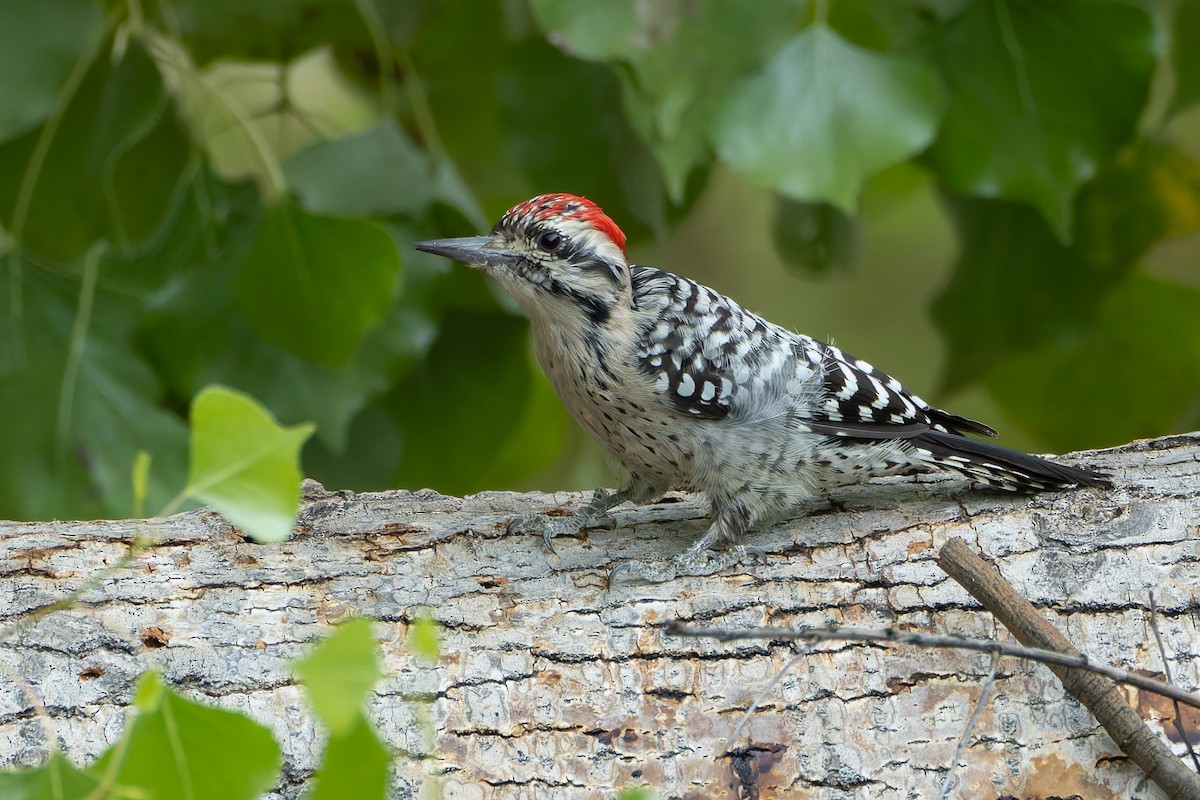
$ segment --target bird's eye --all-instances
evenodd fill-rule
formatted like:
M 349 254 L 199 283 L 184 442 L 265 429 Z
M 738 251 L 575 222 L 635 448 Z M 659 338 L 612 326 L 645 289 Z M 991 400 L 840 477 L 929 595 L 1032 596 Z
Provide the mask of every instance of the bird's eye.
M 558 232 L 549 231 L 542 234 L 538 237 L 537 242 L 538 247 L 548 252 L 556 250 L 562 244 L 563 238 Z

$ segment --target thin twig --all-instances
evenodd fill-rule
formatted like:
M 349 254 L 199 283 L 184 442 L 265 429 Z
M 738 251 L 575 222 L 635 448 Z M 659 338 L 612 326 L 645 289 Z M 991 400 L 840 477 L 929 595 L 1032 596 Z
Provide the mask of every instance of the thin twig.
M 811 645 L 803 644 L 802 649 L 795 655 L 781 668 L 775 674 L 771 680 L 760 692 L 744 713 L 728 740 L 729 746 L 722 755 L 728 755 L 735 747 L 746 724 L 757 711 L 766 697 L 774 688 L 786 673 L 790 671 L 795 664 L 811 652 Z
M 989 674 L 982 685 L 979 697 L 965 727 L 957 746 L 947 773 L 943 780 L 939 794 L 939 800 L 948 800 L 953 790 L 955 772 L 963 758 L 970 735 L 979 718 L 994 685 L 998 669 L 1000 656 L 997 651 L 992 651 Z
M 386 28 L 374 3 L 370 0 L 355 0 L 355 5 L 366 28 L 375 54 L 379 69 L 379 95 L 383 116 L 389 118 L 394 117 L 397 105 L 396 66 Z
M 67 610 L 75 606 L 86 593 L 103 585 L 116 573 L 132 564 L 141 553 L 157 543 L 154 538 L 139 534 L 134 537 L 125 553 L 114 563 L 93 573 L 82 583 L 62 598 L 34 608 L 20 614 L 17 619 L 0 629 L 0 642 L 10 639 L 28 628 L 39 620 L 54 613 Z
M 53 722 L 41 698 L 33 686 L 19 673 L 0 662 L 0 671 L 22 691 L 33 708 L 34 713 L 42 727 L 48 745 L 48 749 L 51 753 L 58 749 L 58 739 Z
M 1150 611 L 1149 623 L 1158 647 L 1163 664 L 1164 674 L 1167 682 L 1174 684 L 1166 652 L 1161 634 L 1157 624 L 1157 607 L 1153 590 L 1148 591 Z M 1187 749 L 1192 762 L 1197 772 L 1200 773 L 1200 762 L 1182 723 L 1182 713 L 1178 701 L 1173 700 L 1174 714 L 1173 723 Z
M 1046 661 L 1067 692 L 1088 709 L 1121 750 L 1155 783 L 1171 797 L 1200 798 L 1200 776 L 1187 767 L 1130 706 L 1124 694 L 1112 680 L 1106 680 L 1102 675 L 1177 699 L 1194 706 L 1195 695 L 1180 692 L 1169 684 L 1157 682 L 1155 688 L 1143 687 L 1126 677 L 1122 680 L 1107 670 L 1080 669 L 1079 665 Z M 1060 652 L 1069 657 L 1087 659 L 1077 649 L 1001 576 L 995 566 L 978 555 L 961 538 L 953 538 L 940 549 L 936 557 L 937 563 L 972 595 L 1025 646 Z
M 1135 674 L 1123 669 L 1092 661 L 1083 655 L 1074 656 L 1055 651 L 953 635 L 919 633 L 888 628 L 848 628 L 832 624 L 826 627 L 765 627 L 738 629 L 687 627 L 675 622 L 667 624 L 666 631 L 669 635 L 716 639 L 722 641 L 758 640 L 797 640 L 812 643 L 823 641 L 852 641 L 910 645 L 922 648 L 964 650 L 989 653 L 993 652 L 1059 667 L 1069 667 L 1102 675 L 1118 682 L 1176 699 L 1189 706 L 1200 709 L 1200 695 L 1188 692 L 1166 683 Z
M 81 371 L 94 309 L 100 264 L 106 249 L 103 239 L 89 247 L 85 257 L 76 313 L 70 336 L 67 355 L 60 386 L 57 419 L 54 442 L 55 458 L 61 464 L 70 448 L 70 431 L 75 403 L 75 392 Z

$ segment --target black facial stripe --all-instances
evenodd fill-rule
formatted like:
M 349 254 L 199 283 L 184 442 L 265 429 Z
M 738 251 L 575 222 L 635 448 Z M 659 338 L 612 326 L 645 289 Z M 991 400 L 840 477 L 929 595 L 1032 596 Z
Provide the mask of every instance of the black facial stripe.
M 601 258 L 594 257 L 578 261 L 572 261 L 573 264 L 581 269 L 592 272 L 598 272 L 604 275 L 615 283 L 620 285 L 622 276 L 618 266 Z
M 611 309 L 595 296 L 584 294 L 568 288 L 567 292 L 583 310 L 593 324 L 602 325 L 607 322 L 611 314 Z
M 553 251 L 554 260 L 568 263 L 577 268 L 584 271 L 601 273 L 618 285 L 622 282 L 622 273 L 620 267 L 597 256 L 593 250 L 585 248 L 582 241 L 564 237 L 561 242 Z M 541 229 L 536 229 L 530 233 L 534 242 L 538 242 L 548 231 Z
M 556 249 L 554 253 L 555 260 L 564 261 L 583 270 L 600 270 L 609 274 L 613 274 L 613 267 L 595 255 L 594 251 L 585 248 L 583 243 L 577 240 L 565 239 Z
M 580 292 L 557 279 L 551 278 L 546 288 L 552 293 L 569 297 L 582 309 L 591 322 L 597 325 L 601 325 L 607 322 L 611 314 L 611 308 L 603 303 L 600 299 L 594 296 Z
M 597 256 L 594 250 L 585 247 L 585 241 L 563 235 L 548 226 L 538 225 L 522 230 L 515 219 L 502 218 L 493 228 L 493 234 L 502 233 L 510 237 L 521 236 L 525 238 L 530 248 L 545 254 L 542 258 L 556 262 L 565 262 L 583 271 L 601 273 L 619 287 L 624 281 L 624 272 L 623 265 L 610 262 Z M 558 233 L 562 237 L 560 242 L 550 253 L 540 246 L 540 239 L 548 233 Z M 543 268 L 539 260 L 530 262 L 539 270 Z

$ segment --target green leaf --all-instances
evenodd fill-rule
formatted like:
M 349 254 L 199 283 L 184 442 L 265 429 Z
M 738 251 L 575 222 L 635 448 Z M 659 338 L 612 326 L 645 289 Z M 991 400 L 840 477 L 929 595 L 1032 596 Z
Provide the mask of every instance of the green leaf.
M 659 800 L 659 795 L 647 787 L 630 787 L 622 790 L 616 800 Z
M 1175 80 L 1175 90 L 1171 102 L 1171 110 L 1176 113 L 1193 105 L 1200 100 L 1200 3 L 1195 0 L 1182 0 L 1176 4 L 1175 17 L 1172 25 L 1171 62 Z
M 620 71 L 627 115 L 660 164 L 673 202 L 684 201 L 686 180 L 693 168 L 709 160 L 710 135 L 728 89 L 739 76 L 758 67 L 788 39 L 807 6 L 806 2 L 733 3 L 709 0 L 695 4 L 657 4 L 655 17 L 644 18 L 640 37 L 630 43 L 629 70 Z M 644 46 L 647 39 L 656 43 L 651 47 Z
M 413 620 L 406 638 L 406 645 L 411 652 L 430 663 L 436 662 L 440 656 L 440 644 L 437 624 L 428 613 L 419 615 Z
M 390 754 L 365 716 L 363 708 L 369 692 L 383 675 L 378 662 L 378 645 L 370 620 L 358 618 L 342 623 L 307 656 L 295 664 L 295 672 L 304 684 L 314 710 L 331 733 L 317 777 L 317 785 L 309 800 L 333 800 L 337 798 L 386 797 Z
M 384 392 L 427 351 L 436 334 L 435 323 L 422 308 L 406 303 L 394 307 L 379 326 L 367 333 L 348 366 L 334 368 L 306 361 L 256 338 L 243 319 L 228 320 L 229 327 L 212 338 L 231 343 L 226 347 L 211 348 L 212 341 L 183 342 L 169 339 L 159 342 L 163 354 L 175 354 L 183 361 L 177 366 L 189 374 L 179 376 L 187 395 L 196 391 L 193 387 L 215 382 L 226 383 L 259 399 L 280 418 L 288 421 L 309 419 L 315 421 L 318 436 L 335 454 L 345 453 L 348 427 L 356 414 L 376 396 Z M 159 319 L 152 327 L 158 331 L 195 329 L 206 319 L 220 320 L 226 316 L 217 308 L 197 309 L 193 320 Z
M 368 332 L 347 366 L 335 368 L 309 362 L 260 342 L 252 342 L 239 358 L 220 358 L 212 362 L 213 372 L 223 372 L 243 388 L 270 405 L 281 416 L 291 419 L 312 418 L 318 426 L 318 437 L 336 453 L 346 453 L 347 429 L 353 418 L 372 398 L 385 392 L 427 352 L 436 334 L 435 322 L 419 305 L 404 302 L 394 305 L 381 324 Z
M 1039 209 L 1062 239 L 1070 237 L 1071 201 L 1078 187 L 1133 133 L 1144 105 L 1155 64 L 1155 35 L 1150 14 L 1136 4 L 1085 0 L 991 0 L 975 3 L 939 31 L 931 51 L 951 95 L 941 132 L 928 157 L 943 181 L 958 192 L 1027 202 Z
M 305 358 L 333 367 L 346 365 L 365 332 L 381 321 L 391 304 L 402 263 L 395 243 L 389 234 L 370 220 L 338 219 L 308 214 L 289 202 L 282 202 L 269 211 L 266 222 L 243 259 L 236 286 L 239 307 L 264 339 Z
M 421 213 L 433 199 L 433 180 L 428 161 L 399 126 L 389 120 L 369 130 L 334 140 L 315 144 L 295 155 L 284 166 L 289 184 L 306 210 L 311 213 L 338 216 L 362 216 Z
M 53 749 L 46 763 L 38 767 L 8 772 L 0 772 L 0 798 L 7 800 L 81 800 L 88 797 L 98 786 L 97 780 L 77 769 L 61 751 Z
M 141 675 L 135 683 L 133 701 L 139 712 L 148 713 L 157 711 L 162 703 L 164 698 L 169 690 L 159 671 L 151 670 Z
M 154 61 L 139 42 L 135 40 L 130 42 L 119 60 L 110 71 L 101 94 L 99 109 L 93 133 L 92 155 L 94 163 L 93 169 L 97 174 L 105 171 L 112 160 L 148 134 L 157 125 L 167 101 L 167 97 L 161 76 Z
M 281 53 L 302 53 L 334 41 L 354 43 L 353 52 L 370 53 L 371 45 L 361 16 L 348 12 L 342 0 L 178 0 L 170 5 L 171 30 L 183 36 L 197 63 L 202 64 L 222 58 L 276 58 Z M 418 10 L 424 8 L 419 4 L 401 3 L 398 11 L 408 11 L 410 5 L 416 5 Z M 379 13 L 392 13 L 394 9 L 384 6 Z
M 380 740 L 378 734 L 359 709 L 349 727 L 341 733 L 331 735 L 325 748 L 316 777 L 316 785 L 308 800 L 367 800 L 387 797 L 391 754 Z
M 294 670 L 305 686 L 310 702 L 318 716 L 334 736 L 348 735 L 361 719 L 362 709 L 368 693 L 383 675 L 379 666 L 377 653 L 378 645 L 370 619 L 356 618 L 341 624 L 308 655 L 295 664 Z
M 148 489 L 150 468 L 152 461 L 150 453 L 144 450 L 139 450 L 135 457 L 131 478 L 133 496 L 132 509 L 132 516 L 139 519 L 145 516 L 146 500 Z
M 1119 285 L 1153 246 L 1166 238 L 1182 236 L 1200 229 L 1200 164 L 1170 145 L 1147 142 L 1126 149 L 1079 192 L 1071 245 L 1065 245 L 1031 209 L 1009 203 L 948 197 L 947 204 L 963 246 L 953 276 L 934 304 L 933 316 L 951 350 L 942 390 L 958 388 L 985 374 L 995 363 L 1015 353 L 1088 335 L 1098 308 L 1115 285 Z
M 97 238 L 105 237 L 125 248 L 148 239 L 163 222 L 181 182 L 188 159 L 188 144 L 172 114 L 165 114 L 166 97 L 156 65 L 142 47 L 133 42 L 115 65 L 103 57 L 96 60 L 67 105 L 43 153 L 38 147 L 45 128 L 33 130 L 0 145 L 0 214 L 23 247 L 45 259 L 65 262 L 83 255 Z
M 100 179 L 104 192 L 107 226 L 104 236 L 121 248 L 143 248 L 150 245 L 170 215 L 177 212 L 181 194 L 192 188 L 188 179 L 195 173 L 189 168 L 189 146 L 173 115 L 164 115 L 150 133 L 110 161 L 107 171 Z
M 729 92 L 715 126 L 714 139 L 719 155 L 748 179 L 796 199 L 830 202 L 852 213 L 862 183 L 873 174 L 920 151 L 934 138 L 943 102 L 935 73 L 917 60 L 871 52 L 849 44 L 823 25 L 816 24 L 797 36 L 777 54 L 761 73 L 741 81 Z
M 210 504 L 258 541 L 282 541 L 291 534 L 298 504 L 301 475 L 298 465 L 300 448 L 313 432 L 312 424 L 286 428 L 279 426 L 271 416 L 250 397 L 217 385 L 201 391 L 193 401 L 191 413 L 192 430 L 190 467 L 186 494 Z
M 16 252 L 0 260 L 0 362 L 0 438 L 5 452 L 21 456 L 0 459 L 0 517 L 11 519 L 128 517 L 134 501 L 130 475 L 137 453 L 144 450 L 155 454 L 155 469 L 149 474 L 146 499 L 156 509 L 178 493 L 186 474 L 187 432 L 182 420 L 163 408 L 164 388 L 143 356 L 132 344 L 132 329 L 142 308 L 136 297 L 113 288 L 113 264 L 103 259 L 91 263 L 92 278 L 83 281 L 50 274 L 25 262 Z
M 279 747 L 267 729 L 242 715 L 187 700 L 164 685 L 160 673 L 150 672 L 141 677 L 137 690 L 138 712 L 124 735 L 125 742 L 110 748 L 88 772 L 97 778 L 113 770 L 115 783 L 129 793 L 139 790 L 157 798 L 185 798 L 189 800 L 252 800 L 273 786 L 280 773 L 281 755 Z
M 284 422 L 315 421 L 319 440 L 347 467 L 330 474 L 309 473 L 330 485 L 393 486 L 394 470 L 355 473 L 355 480 L 347 479 L 347 470 L 364 466 L 376 447 L 369 435 L 364 441 L 368 450 L 347 454 L 347 439 L 350 422 L 424 355 L 436 336 L 436 318 L 425 295 L 450 267 L 413 256 L 413 268 L 405 272 L 405 293 L 395 300 L 381 323 L 366 333 L 346 367 L 333 368 L 304 359 L 260 339 L 247 319 L 237 311 L 232 287 L 249 240 L 239 228 L 221 232 L 212 257 L 201 244 L 205 229 L 195 220 L 205 212 L 190 201 L 170 236 L 164 238 L 162 254 L 149 262 L 172 270 L 173 280 L 153 301 L 143 319 L 140 340 L 175 393 L 188 398 L 210 383 L 220 383 L 252 395 Z M 203 188 L 221 204 L 231 202 L 218 185 Z M 398 228 L 395 234 L 407 240 L 429 237 Z M 304 453 L 308 466 L 311 446 Z
M 599 0 L 595 2 L 579 3 L 568 0 L 531 0 L 530 6 L 541 28 L 554 36 L 570 54 L 578 58 L 601 61 L 620 58 L 628 53 L 631 43 L 643 32 L 635 0 Z M 645 9 L 650 14 L 660 13 L 661 9 Z
M 62 112 L 54 135 L 42 153 L 37 148 L 43 133 L 41 127 L 0 143 L 0 216 L 18 244 L 45 259 L 64 262 L 81 256 L 103 232 L 105 219 L 101 191 L 95 177 L 92 141 L 93 127 L 109 70 L 105 59 L 97 59 Z
M 49 112 L 72 69 L 102 28 L 101 6 L 89 0 L 39 0 L 39 2 L 0 2 L 0 142 L 39 124 Z
M 787 262 L 807 273 L 825 275 L 848 268 L 856 256 L 858 245 L 858 233 L 854 219 L 837 207 L 826 203 L 809 203 L 791 200 L 785 197 L 777 197 L 773 232 L 776 249 Z
M 379 106 L 343 75 L 330 46 L 319 47 L 282 62 L 275 53 L 270 60 L 242 60 L 226 56 L 199 68 L 182 41 L 160 37 L 156 42 L 156 52 L 174 78 L 170 84 L 180 115 L 197 146 L 204 152 L 209 169 L 228 183 L 254 179 L 264 197 L 274 203 L 287 190 L 281 167 L 283 161 L 316 141 L 331 139 L 368 128 L 379 120 Z
M 102 188 L 108 220 L 108 237 L 123 248 L 142 242 L 157 231 L 171 207 L 173 197 L 181 183 L 189 157 L 188 143 L 173 114 L 165 114 L 168 98 L 157 65 L 139 42 L 133 40 L 109 74 L 101 96 L 91 143 L 92 160 L 91 169 Z
M 840 0 L 829 4 L 827 9 L 829 25 L 849 41 L 871 50 L 903 50 L 927 37 L 933 29 L 949 18 L 961 12 L 962 8 L 976 0 L 892 0 L 883 4 L 872 0 Z
M 1080 191 L 1074 235 L 1078 250 L 1095 269 L 1104 273 L 1124 273 L 1163 239 L 1184 236 L 1200 229 L 1200 163 L 1170 144 L 1144 141 L 1122 150 L 1110 164 Z
M 760 64 L 790 36 L 807 4 L 803 2 L 731 3 L 721 0 L 703 0 L 687 3 L 639 4 L 630 0 L 597 4 L 541 0 L 531 5 L 541 27 L 568 52 L 578 57 L 617 63 L 627 117 L 658 161 L 673 202 L 683 203 L 689 173 L 709 159 L 709 132 L 723 94 L 735 78 Z
M 1004 361 L 988 376 L 987 387 L 1000 405 L 1057 451 L 1117 444 L 1135 439 L 1195 429 L 1200 423 L 1200 291 L 1137 274 L 1118 288 L 1105 303 L 1094 332 L 1085 339 L 1051 344 Z
M 396 484 L 407 486 L 432 486 L 449 493 L 466 493 L 497 487 L 501 481 L 514 481 L 547 466 L 561 441 L 566 419 L 560 403 L 539 403 L 543 416 L 514 427 L 514 420 L 525 420 L 535 388 L 546 381 L 529 357 L 526 321 L 491 309 L 449 312 L 443 321 L 441 335 L 425 360 L 389 396 L 403 436 L 402 447 L 403 462 Z M 446 431 L 453 431 L 456 440 L 467 445 L 447 447 Z M 487 347 L 480 347 L 480 336 L 487 338 Z M 495 466 L 505 462 L 503 475 Z
M 1040 216 L 1029 206 L 987 200 L 948 198 L 947 205 L 962 244 L 952 277 L 934 302 L 932 316 L 950 351 L 940 392 L 957 389 L 979 378 L 1003 357 L 1047 341 L 1084 335 L 1093 321 L 1095 308 L 1118 275 L 1105 277 L 1092 270 L 1076 251 L 1063 244 Z
M 570 191 L 599 201 L 631 236 L 647 231 L 643 221 L 653 226 L 666 218 L 664 191 L 653 159 L 629 126 L 629 121 L 621 111 L 621 88 L 608 68 L 571 59 L 541 41 L 533 40 L 512 51 L 496 77 L 495 97 L 497 133 L 500 150 L 495 156 L 517 171 L 510 181 L 515 185 L 531 184 L 536 187 L 572 187 Z M 505 196 L 502 206 L 508 206 L 514 198 Z M 544 101 L 549 95 L 557 99 L 552 105 Z
M 438 89 L 427 96 L 445 146 L 486 211 L 486 219 L 459 232 L 477 232 L 515 202 L 542 191 L 569 191 L 593 198 L 618 220 L 631 239 L 654 229 L 665 230 L 672 214 L 657 166 L 622 113 L 621 88 L 615 74 L 606 67 L 570 58 L 538 36 L 515 37 L 497 36 L 512 23 L 504 5 L 495 3 L 446 3 L 424 19 L 413 42 L 412 60 L 420 66 L 422 83 Z M 471 219 L 470 206 L 455 189 L 454 172 L 444 159 L 434 167 L 440 177 L 439 197 Z M 471 52 L 469 69 L 464 70 L 463 52 Z

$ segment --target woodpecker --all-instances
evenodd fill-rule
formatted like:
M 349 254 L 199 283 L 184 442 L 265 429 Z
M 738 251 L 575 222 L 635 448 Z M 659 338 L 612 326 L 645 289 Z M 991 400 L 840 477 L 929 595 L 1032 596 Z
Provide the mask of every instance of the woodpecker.
M 684 554 L 665 565 L 630 565 L 630 571 L 647 580 L 664 580 L 715 558 L 714 550 L 734 546 L 754 525 L 796 511 L 824 489 L 886 475 L 950 471 L 984 487 L 1010 491 L 1036 491 L 1112 485 L 1102 473 L 1052 462 L 966 436 L 996 436 L 990 426 L 929 405 L 884 372 L 836 347 L 770 323 L 724 295 L 679 275 L 627 261 L 624 233 L 595 203 L 572 194 L 545 194 L 509 208 L 488 236 L 433 240 L 415 244 L 419 250 L 458 260 L 491 274 L 530 316 L 536 356 L 558 395 L 575 420 L 631 473 L 628 483 L 615 494 L 599 488 L 588 505 L 573 518 L 523 517 L 511 528 L 542 531 L 549 548 L 551 535 L 612 523 L 606 512 L 622 502 L 650 503 L 672 488 L 704 492 L 711 505 L 711 522 L 705 534 Z

